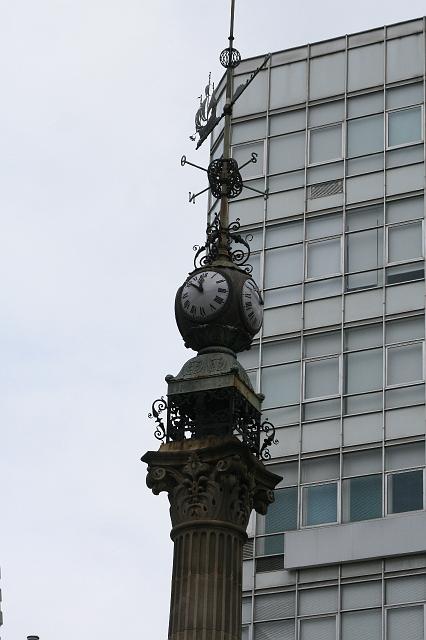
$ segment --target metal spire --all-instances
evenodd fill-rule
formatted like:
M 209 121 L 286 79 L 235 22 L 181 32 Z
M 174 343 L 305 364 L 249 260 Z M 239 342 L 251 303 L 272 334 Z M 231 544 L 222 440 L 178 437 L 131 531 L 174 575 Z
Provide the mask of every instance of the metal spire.
M 270 54 L 266 55 L 260 66 L 252 72 L 246 80 L 241 83 L 233 94 L 233 70 L 241 63 L 241 54 L 233 47 L 234 35 L 235 0 L 231 0 L 230 9 L 230 26 L 227 47 L 220 53 L 220 63 L 226 70 L 225 104 L 221 115 L 217 116 L 217 100 L 210 80 L 204 91 L 204 97 L 200 95 L 200 104 L 195 117 L 195 134 L 189 137 L 194 142 L 199 135 L 197 150 L 223 118 L 224 120 L 223 145 L 222 157 L 211 162 L 207 169 L 188 161 L 184 155 L 181 159 L 181 166 L 188 164 L 206 172 L 210 186 L 195 194 L 190 192 L 189 201 L 194 202 L 199 195 L 210 190 L 215 198 L 220 199 L 220 211 L 207 229 L 207 241 L 204 247 L 196 247 L 197 251 L 196 260 L 202 251 L 206 252 L 201 265 L 209 264 L 220 259 L 228 263 L 241 264 L 245 263 L 248 257 L 241 258 L 245 251 L 240 250 L 232 252 L 230 248 L 231 241 L 243 243 L 249 252 L 249 245 L 237 233 L 240 225 L 238 220 L 230 225 L 229 218 L 229 200 L 240 195 L 244 187 L 267 198 L 267 193 L 244 184 L 240 170 L 249 164 L 257 162 L 257 153 L 252 153 L 250 159 L 240 166 L 231 156 L 232 109 L 234 104 L 270 58 Z

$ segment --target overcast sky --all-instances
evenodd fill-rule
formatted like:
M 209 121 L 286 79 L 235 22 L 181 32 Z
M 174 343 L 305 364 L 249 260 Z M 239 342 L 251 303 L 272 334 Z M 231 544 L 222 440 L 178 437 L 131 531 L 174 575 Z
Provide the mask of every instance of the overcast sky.
M 145 451 L 159 446 L 147 416 L 152 400 L 165 392 L 164 375 L 177 372 L 191 353 L 185 349 L 174 323 L 174 293 L 192 266 L 192 245 L 204 239 L 205 201 L 201 198 L 195 206 L 187 204 L 188 191 L 204 187 L 204 176 L 189 167 L 181 168 L 179 160 L 183 153 L 195 162 L 206 163 L 206 150 L 195 152 L 188 137 L 192 132 L 194 111 L 210 70 L 217 81 L 221 74 L 217 53 L 225 46 L 230 0 L 0 0 L 0 559 L 4 617 L 3 640 L 24 640 L 28 634 L 38 634 L 42 640 L 83 640 L 129 638 L 166 639 L 172 550 L 166 496 L 154 497 L 145 486 L 145 465 L 138 460 Z M 237 0 L 236 44 L 243 58 L 419 16 L 424 12 L 424 1 L 312 0 Z

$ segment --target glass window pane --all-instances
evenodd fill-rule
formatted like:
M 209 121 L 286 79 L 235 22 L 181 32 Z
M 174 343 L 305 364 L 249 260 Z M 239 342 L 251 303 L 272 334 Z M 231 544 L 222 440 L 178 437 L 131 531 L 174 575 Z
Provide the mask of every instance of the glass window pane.
M 294 617 L 295 613 L 295 592 L 285 592 L 283 593 L 272 593 L 265 595 L 257 596 L 255 600 L 254 619 L 259 621 L 272 619 Z
M 326 97 L 344 92 L 345 88 L 345 53 L 340 52 L 311 59 L 310 65 L 309 84 L 310 99 L 313 100 Z
M 301 359 L 300 358 L 300 350 L 301 348 L 300 339 L 293 339 L 289 340 L 262 343 L 262 365 L 285 363 Z M 237 358 L 241 358 L 239 354 Z
M 386 340 L 387 344 L 392 343 L 418 339 L 423 339 L 425 334 L 425 319 L 423 315 L 416 317 L 392 321 L 386 323 Z
M 351 353 L 346 356 L 346 393 L 359 393 L 371 390 L 381 389 L 383 381 L 383 375 L 382 348 L 366 351 Z
M 387 640 L 424 640 L 424 619 L 423 606 L 412 607 L 389 609 L 387 612 Z
M 388 113 L 388 143 L 390 147 L 415 142 L 422 140 L 422 110 L 420 106 L 415 108 L 405 109 Z
M 413 467 L 425 465 L 425 442 L 418 442 L 403 445 L 391 446 L 386 448 L 386 470 L 407 469 Z
M 266 248 L 282 246 L 299 242 L 303 240 L 303 222 L 292 222 L 281 225 L 271 226 L 266 228 Z
M 255 624 L 254 629 L 254 640 L 294 640 L 295 636 L 295 628 L 294 621 L 290 620 L 285 620 L 281 621 L 274 621 Z
M 303 245 L 295 245 L 290 247 L 268 250 L 265 255 L 265 288 L 283 286 L 297 283 L 302 281 L 303 277 Z
M 342 224 L 343 220 L 341 214 L 336 215 L 332 215 L 320 216 L 306 220 L 306 237 L 308 240 L 312 240 L 340 234 L 342 230 Z
M 346 268 L 347 272 L 353 272 L 374 269 L 383 265 L 383 230 L 380 228 L 350 234 L 346 236 L 347 247 Z M 347 287 L 350 289 L 381 285 L 381 271 L 375 270 L 363 272 L 348 276 L 347 281 Z
M 281 134 L 289 133 L 300 130 L 305 129 L 306 125 L 306 114 L 305 109 L 299 109 L 301 110 L 292 111 L 285 113 L 274 115 L 269 118 L 270 134 L 271 136 Z M 233 125 L 234 128 L 236 125 Z
M 275 533 L 289 530 L 293 530 L 297 528 L 297 517 L 298 491 L 297 487 L 292 487 L 278 490 L 274 492 L 275 501 L 269 506 L 265 519 L 265 529 L 264 533 Z
M 337 587 L 327 587 L 329 588 L 309 589 L 304 589 L 299 591 L 299 615 L 310 615 L 333 612 L 337 610 Z
M 386 581 L 386 602 L 389 604 L 395 604 L 422 601 L 426 601 L 426 575 L 421 575 L 392 579 Z
M 304 336 L 304 353 L 305 357 L 315 357 L 329 354 L 338 353 L 341 351 L 341 334 L 339 330 L 334 332 L 328 332 L 320 334 Z
M 377 346 L 381 345 L 383 341 L 382 324 L 373 324 L 365 326 L 352 328 L 345 330 L 345 349 L 348 350 L 359 349 Z
M 233 147 L 232 156 L 237 161 L 240 166 L 249 160 L 253 152 L 257 154 L 257 162 L 248 164 L 244 169 L 244 179 L 245 179 L 263 174 L 264 162 L 264 142 L 257 142 L 255 143 L 240 145 Z
M 383 54 L 383 43 L 351 49 L 348 53 L 348 91 L 352 91 L 383 84 L 384 67 Z M 383 92 L 381 96 L 381 109 L 383 106 Z
M 326 397 L 332 395 L 337 395 L 339 392 L 339 357 L 335 357 L 312 361 L 305 362 L 305 398 L 308 399 Z
M 392 474 L 388 476 L 388 509 L 389 513 L 397 513 L 423 509 L 423 470 L 417 470 Z
M 343 476 L 351 476 L 368 474 L 381 472 L 382 468 L 382 449 L 375 449 L 365 450 L 357 452 L 344 454 L 343 459 Z
M 262 392 L 265 396 L 265 408 L 270 407 L 287 405 L 300 402 L 300 361 L 296 363 L 269 367 L 262 369 L 261 382 Z
M 339 456 L 327 456 L 302 461 L 302 482 L 315 482 L 334 479 L 339 477 Z
M 381 606 L 382 600 L 382 585 L 380 581 L 374 581 L 351 584 L 346 584 L 342 585 L 342 609 L 361 609 L 366 607 Z
M 382 636 L 382 616 L 380 610 L 373 610 L 375 611 L 370 611 L 343 613 L 341 618 L 342 630 L 342 636 L 341 640 L 381 640 Z
M 374 475 L 355 478 L 343 481 L 343 516 L 345 522 L 360 521 L 374 518 L 378 518 L 382 516 L 382 479 L 381 475 Z
M 384 137 L 383 114 L 376 115 L 349 121 L 347 131 L 348 138 L 347 142 L 348 148 L 348 157 L 359 156 L 382 151 L 384 147 Z
M 339 159 L 342 157 L 342 128 L 340 124 L 310 130 L 309 141 L 309 160 L 310 164 L 329 161 Z
M 418 219 L 424 217 L 424 201 L 423 197 L 418 197 L 414 198 L 405 198 L 400 200 L 388 202 L 386 206 L 387 223 L 393 223 L 402 222 L 408 220 Z
M 330 483 L 322 485 L 315 485 L 303 488 L 303 525 L 310 526 L 328 523 L 332 523 L 337 521 L 337 483 Z
M 332 617 L 301 620 L 300 625 L 300 640 L 336 640 L 336 620 L 334 616 Z
M 303 102 L 306 100 L 306 76 L 307 66 L 306 61 L 302 61 L 277 67 L 271 69 L 270 80 L 270 109 L 274 109 L 280 107 Z M 256 92 L 262 90 L 254 83 L 252 83 Z M 265 96 L 268 94 L 265 89 Z
M 243 598 L 242 601 L 242 624 L 251 622 L 252 614 L 251 616 L 252 603 L 252 599 L 250 598 Z
M 393 385 L 402 384 L 423 380 L 423 346 L 421 342 L 416 344 L 406 345 L 387 348 L 387 385 Z
M 258 557 L 282 554 L 284 553 L 284 534 L 282 533 L 277 535 L 259 536 L 256 537 L 256 556 Z
M 305 162 L 305 133 L 301 132 L 270 139 L 269 150 L 269 173 L 277 173 L 297 169 L 304 166 Z
M 423 253 L 422 222 L 411 223 L 393 226 L 388 228 L 388 263 L 403 261 L 422 257 Z
M 383 225 L 383 218 L 384 216 L 383 205 L 378 205 L 374 206 L 357 209 L 352 209 L 347 212 L 346 221 L 346 227 L 348 231 L 354 231 L 367 229 Z
M 341 242 L 340 238 L 336 238 L 307 244 L 307 278 L 317 278 L 334 274 L 339 274 L 341 271 Z

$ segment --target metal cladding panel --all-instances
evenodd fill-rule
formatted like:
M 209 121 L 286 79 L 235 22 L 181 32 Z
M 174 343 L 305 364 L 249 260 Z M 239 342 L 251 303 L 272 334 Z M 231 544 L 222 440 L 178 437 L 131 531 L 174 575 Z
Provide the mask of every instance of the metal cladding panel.
M 306 567 L 358 561 L 414 553 L 420 553 L 426 551 L 426 541 L 424 533 L 426 529 L 426 512 L 421 512 L 399 515 L 395 517 L 341 525 L 321 527 L 299 531 L 286 532 L 286 543 L 285 568 L 289 570 Z

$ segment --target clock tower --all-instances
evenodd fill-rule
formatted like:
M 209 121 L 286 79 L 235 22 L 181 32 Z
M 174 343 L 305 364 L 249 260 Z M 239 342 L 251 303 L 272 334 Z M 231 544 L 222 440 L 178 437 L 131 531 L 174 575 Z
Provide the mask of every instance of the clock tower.
M 231 122 L 233 105 L 267 60 L 233 94 L 233 69 L 240 63 L 240 54 L 233 46 L 234 0 L 231 0 L 231 23 L 228 47 L 220 55 L 221 64 L 226 68 L 226 100 L 222 115 L 217 115 L 215 98 L 209 84 L 196 116 L 196 128 L 199 147 L 219 122 L 224 119 L 224 157 L 212 161 L 207 170 L 209 189 L 220 202 L 220 210 L 207 226 L 205 245 L 198 248 L 194 262 L 194 268 L 177 291 L 175 302 L 176 321 L 186 346 L 197 353 L 184 364 L 177 376 L 167 375 L 167 397 L 154 401 L 150 416 L 156 420 L 155 436 L 163 442 L 158 451 L 149 451 L 141 459 L 148 464 L 147 486 L 156 494 L 164 490 L 169 496 L 174 554 L 168 640 L 241 640 L 242 550 L 247 537 L 246 530 L 252 509 L 263 515 L 273 500 L 273 489 L 281 478 L 267 470 L 262 461 L 270 457 L 269 448 L 275 441 L 275 429 L 271 423 L 261 419 L 262 395 L 256 393 L 235 354 L 249 348 L 262 323 L 263 313 L 263 296 L 251 275 L 248 241 L 239 234 L 239 221 L 229 221 L 229 200 L 239 195 L 245 186 L 237 163 L 231 156 Z M 181 164 L 193 164 L 182 157 Z M 253 153 L 248 162 L 257 162 Z

